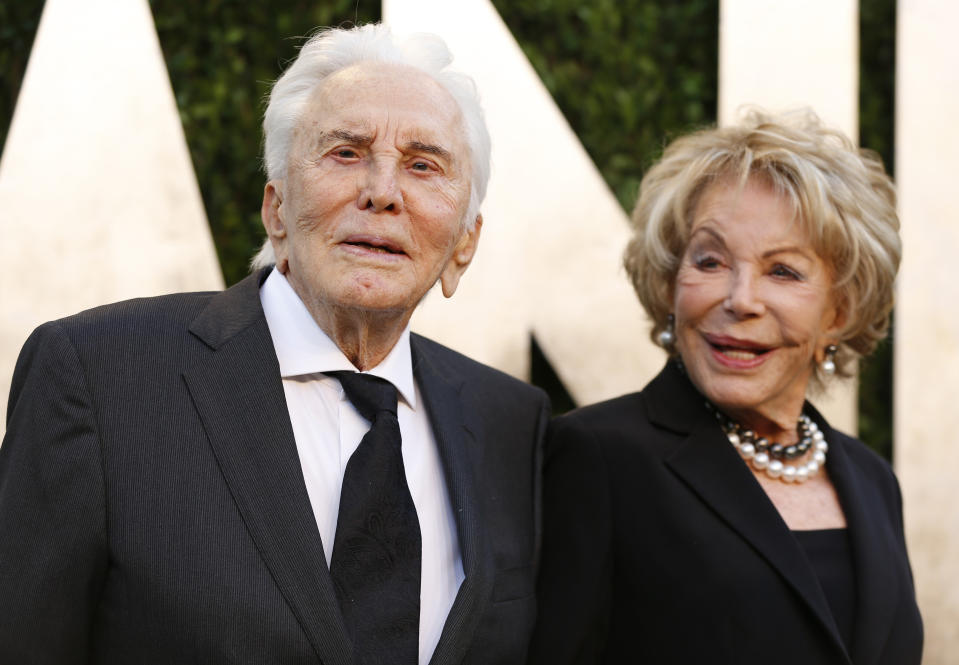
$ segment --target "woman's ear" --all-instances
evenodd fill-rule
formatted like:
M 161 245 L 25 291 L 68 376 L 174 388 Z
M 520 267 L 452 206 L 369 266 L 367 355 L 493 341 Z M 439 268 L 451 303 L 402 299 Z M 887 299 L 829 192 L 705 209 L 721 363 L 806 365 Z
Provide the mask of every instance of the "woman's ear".
M 837 345 L 840 343 L 843 332 L 849 319 L 848 313 L 849 307 L 847 299 L 839 295 L 834 295 L 832 299 L 832 304 L 828 312 L 829 319 L 824 329 L 825 335 L 832 339 L 827 344 Z

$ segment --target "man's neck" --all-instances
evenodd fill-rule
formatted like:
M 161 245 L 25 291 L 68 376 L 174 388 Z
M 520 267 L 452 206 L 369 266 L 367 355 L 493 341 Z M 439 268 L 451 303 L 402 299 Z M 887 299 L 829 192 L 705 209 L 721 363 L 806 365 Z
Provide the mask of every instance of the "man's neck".
M 289 285 L 305 307 L 316 324 L 358 370 L 367 371 L 377 366 L 388 356 L 403 334 L 412 315 L 412 310 L 398 309 L 372 309 L 332 303 L 310 298 L 288 274 L 282 273 Z
M 408 313 L 329 310 L 318 312 L 310 310 L 313 318 L 351 363 L 360 371 L 366 371 L 380 364 L 392 350 L 404 332 L 410 317 Z

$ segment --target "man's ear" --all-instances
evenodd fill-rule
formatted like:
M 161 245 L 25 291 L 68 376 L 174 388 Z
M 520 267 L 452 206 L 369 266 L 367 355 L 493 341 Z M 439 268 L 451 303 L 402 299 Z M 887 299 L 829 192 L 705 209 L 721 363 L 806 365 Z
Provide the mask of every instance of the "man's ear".
M 261 210 L 261 216 L 264 227 L 273 247 L 276 258 L 276 267 L 282 273 L 286 274 L 288 266 L 287 239 L 287 231 L 285 223 L 282 217 L 283 193 L 283 180 L 270 180 L 265 186 Z
M 460 279 L 470 264 L 476 252 L 483 222 L 482 215 L 478 215 L 472 229 L 465 229 L 456 245 L 451 257 L 441 273 L 440 280 L 444 296 L 450 298 L 455 292 Z

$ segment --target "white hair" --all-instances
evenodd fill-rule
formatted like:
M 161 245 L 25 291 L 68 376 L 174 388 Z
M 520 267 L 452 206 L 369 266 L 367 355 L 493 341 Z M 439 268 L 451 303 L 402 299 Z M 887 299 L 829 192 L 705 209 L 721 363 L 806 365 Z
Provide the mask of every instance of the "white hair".
M 343 69 L 362 62 L 380 62 L 410 66 L 431 76 L 454 98 L 462 114 L 466 141 L 470 151 L 471 173 L 470 201 L 463 222 L 471 231 L 487 189 L 490 172 L 491 143 L 475 83 L 469 76 L 449 69 L 453 57 L 442 38 L 432 34 L 416 33 L 402 39 L 395 37 L 386 25 L 374 23 L 348 29 L 336 28 L 323 29 L 311 37 L 301 49 L 299 55 L 273 86 L 263 121 L 264 141 L 264 164 L 269 180 L 285 178 L 294 130 L 307 103 L 316 89 L 327 77 Z M 268 238 L 250 264 L 254 269 L 268 266 L 276 262 L 270 238 Z

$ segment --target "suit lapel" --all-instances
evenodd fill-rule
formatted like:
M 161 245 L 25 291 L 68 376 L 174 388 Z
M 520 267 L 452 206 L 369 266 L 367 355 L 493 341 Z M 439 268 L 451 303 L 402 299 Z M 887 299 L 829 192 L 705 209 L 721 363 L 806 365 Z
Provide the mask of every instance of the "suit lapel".
M 839 650 L 844 648 L 826 599 L 814 573 L 799 545 L 755 478 L 728 441 L 713 417 L 705 407 L 696 408 L 705 401 L 680 370 L 671 362 L 643 393 L 649 402 L 649 417 L 652 422 L 686 436 L 666 457 L 665 464 L 678 476 L 724 521 L 757 551 L 783 578 L 805 604 L 812 610 Z
M 211 347 L 211 353 L 184 376 L 226 482 L 248 530 L 278 586 L 312 644 L 320 660 L 328 665 L 349 665 L 351 653 L 302 474 L 271 336 L 257 296 L 263 275 L 252 275 L 230 290 L 217 295 L 194 322 L 190 330 Z
M 901 591 L 898 578 L 888 572 L 898 569 L 899 564 L 890 559 L 890 552 L 896 551 L 895 537 L 888 519 L 874 518 L 871 508 L 885 505 L 875 488 L 862 480 L 871 476 L 859 468 L 843 446 L 843 436 L 830 429 L 821 418 L 816 418 L 831 445 L 827 467 L 846 516 L 852 549 L 853 565 L 856 576 L 856 615 L 851 652 L 856 663 L 871 665 L 879 659 L 886 636 L 893 628 L 892 623 Z
M 452 665 L 461 661 L 468 650 L 483 608 L 492 594 L 493 571 L 488 549 L 488 534 L 484 533 L 482 505 L 477 496 L 475 469 L 479 468 L 482 452 L 477 442 L 483 441 L 482 425 L 463 404 L 460 393 L 462 386 L 458 378 L 447 373 L 431 356 L 421 338 L 411 335 L 414 375 L 424 399 L 442 462 L 456 522 L 465 578 L 458 592 L 431 660 L 431 665 Z

